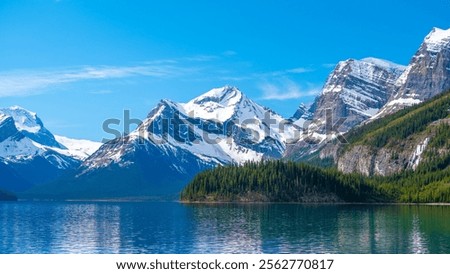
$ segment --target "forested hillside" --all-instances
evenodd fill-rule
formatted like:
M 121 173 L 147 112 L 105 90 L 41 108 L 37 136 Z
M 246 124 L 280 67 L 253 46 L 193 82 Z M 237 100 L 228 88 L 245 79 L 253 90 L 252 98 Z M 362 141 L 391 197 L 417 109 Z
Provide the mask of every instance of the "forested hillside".
M 389 198 L 384 196 L 376 189 L 364 182 L 364 178 L 359 175 L 344 174 L 330 169 L 323 169 L 300 163 L 276 161 L 269 161 L 257 163 L 247 163 L 242 166 L 232 166 L 220 167 L 200 173 L 194 179 L 183 191 L 180 199 L 184 201 L 257 202 L 306 202 L 310 203 L 349 202 L 368 202 L 385 201 Z

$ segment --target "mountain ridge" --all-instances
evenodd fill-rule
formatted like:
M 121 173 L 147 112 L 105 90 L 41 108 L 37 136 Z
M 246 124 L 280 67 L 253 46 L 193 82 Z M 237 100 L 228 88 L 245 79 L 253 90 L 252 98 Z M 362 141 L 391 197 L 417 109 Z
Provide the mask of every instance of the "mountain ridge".
M 35 185 L 43 184 L 55 179 L 61 175 L 67 170 L 77 167 L 85 157 L 79 154 L 78 155 L 61 143 L 57 141 L 57 139 L 44 125 L 42 121 L 35 113 L 18 106 L 12 106 L 12 107 L 0 109 L 0 168 L 2 176 L 0 180 L 0 187 L 8 191 L 19 192 L 24 191 Z M 64 138 L 67 142 L 74 139 Z

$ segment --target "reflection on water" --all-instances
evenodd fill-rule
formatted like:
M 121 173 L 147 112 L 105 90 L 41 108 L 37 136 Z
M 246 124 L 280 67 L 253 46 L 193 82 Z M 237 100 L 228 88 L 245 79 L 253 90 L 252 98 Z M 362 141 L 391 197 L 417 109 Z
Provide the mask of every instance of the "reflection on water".
M 103 203 L 87 202 L 81 203 L 21 202 L 11 203 L 0 203 L 0 253 L 450 253 L 450 206 L 403 206 L 331 205 L 318 206 L 289 204 L 213 205 L 166 203 L 151 202 L 145 203 Z

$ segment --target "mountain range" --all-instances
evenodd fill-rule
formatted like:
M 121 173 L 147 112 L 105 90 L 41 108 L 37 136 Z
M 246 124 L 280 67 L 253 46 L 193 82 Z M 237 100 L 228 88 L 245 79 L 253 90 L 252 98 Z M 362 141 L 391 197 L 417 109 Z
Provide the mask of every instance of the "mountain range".
M 0 182 L 0 188 L 15 192 L 20 192 L 28 189 L 34 186 L 46 183 L 57 178 L 69 170 L 77 168 L 83 160 L 100 146 L 100 143 L 84 140 L 77 140 L 53 135 L 50 131 L 46 129 L 40 118 L 34 113 L 17 106 L 0 109 L 0 171 L 1 175 Z
M 326 81 L 320 94 L 309 108 L 301 104 L 290 119 L 285 119 L 273 111 L 256 103 L 235 87 L 228 86 L 213 89 L 183 104 L 163 99 L 133 132 L 100 145 L 86 141 L 82 142 L 63 137 L 55 136 L 46 129 L 36 114 L 17 107 L 0 110 L 0 174 L 6 174 L 1 181 L 0 188 L 16 192 L 27 191 L 24 197 L 54 198 L 109 198 L 170 196 L 176 194 L 199 172 L 219 165 L 242 164 L 246 162 L 285 158 L 303 161 L 319 154 L 322 159 L 333 157 L 333 150 L 327 144 L 345 141 L 343 134 L 359 126 L 392 114 L 406 107 L 423 102 L 450 88 L 450 30 L 434 28 L 426 37 L 408 65 L 404 66 L 376 58 L 350 59 L 338 63 Z

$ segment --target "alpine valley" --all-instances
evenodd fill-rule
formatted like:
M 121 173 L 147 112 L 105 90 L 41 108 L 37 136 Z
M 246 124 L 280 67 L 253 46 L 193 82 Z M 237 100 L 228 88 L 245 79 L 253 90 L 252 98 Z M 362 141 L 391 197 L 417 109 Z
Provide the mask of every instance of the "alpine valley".
M 136 129 L 130 133 L 101 145 L 87 141 L 82 142 L 54 135 L 47 130 L 37 115 L 18 106 L 0 110 L 0 189 L 18 193 L 19 197 L 45 199 L 76 199 L 175 198 L 197 174 L 193 184 L 203 184 L 202 187 L 190 185 L 183 193 L 184 200 L 204 200 L 212 190 L 200 173 L 218 166 L 230 166 L 233 171 L 240 166 L 246 171 L 249 167 L 248 161 L 266 163 L 270 160 L 284 159 L 311 163 L 317 165 L 338 167 L 332 171 L 301 166 L 297 168 L 301 174 L 319 174 L 320 179 L 334 177 L 345 193 L 333 193 L 332 185 L 325 185 L 323 193 L 319 192 L 322 185 L 305 187 L 305 193 L 313 195 L 327 194 L 331 201 L 348 201 L 348 197 L 372 201 L 387 200 L 381 189 L 389 189 L 389 184 L 382 182 L 383 188 L 367 184 L 364 194 L 358 193 L 347 194 L 354 186 L 345 182 L 359 177 L 353 174 L 393 176 L 409 171 L 431 169 L 448 170 L 448 129 L 449 109 L 446 90 L 450 89 L 450 30 L 434 28 L 426 37 L 408 65 L 404 66 L 372 57 L 359 60 L 351 59 L 339 62 L 326 81 L 321 92 L 309 109 L 301 104 L 290 119 L 285 119 L 273 111 L 254 102 L 236 87 L 228 86 L 213 89 L 183 104 L 163 99 Z M 282 200 L 283 195 L 275 197 L 242 187 L 251 196 L 237 195 L 228 200 Z M 313 201 L 302 196 L 295 196 L 289 201 Z M 254 168 L 278 169 L 269 165 Z M 235 177 L 222 176 L 239 182 Z M 419 117 L 429 117 L 426 121 Z

